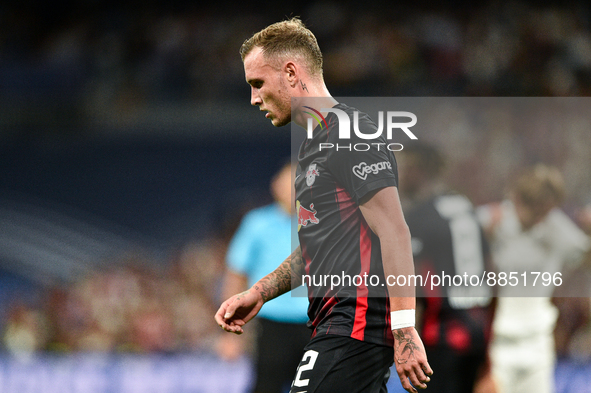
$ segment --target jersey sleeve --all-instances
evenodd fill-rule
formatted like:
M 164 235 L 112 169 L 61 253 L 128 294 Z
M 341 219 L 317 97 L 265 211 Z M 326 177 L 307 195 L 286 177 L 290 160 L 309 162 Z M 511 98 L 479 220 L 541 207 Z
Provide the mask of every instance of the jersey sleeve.
M 339 185 L 345 189 L 357 203 L 369 192 L 390 186 L 398 186 L 396 161 L 393 152 L 387 150 L 387 144 L 385 139 L 367 140 L 352 137 L 350 141 L 335 141 L 334 145 L 340 149 L 331 149 L 328 164 L 329 168 Z M 367 133 L 376 132 L 370 130 L 361 132 Z
M 228 247 L 226 258 L 226 263 L 229 269 L 239 274 L 248 275 L 251 273 L 253 263 L 255 263 L 257 254 L 256 227 L 256 221 L 252 214 L 250 213 L 245 216 L 241 222 Z

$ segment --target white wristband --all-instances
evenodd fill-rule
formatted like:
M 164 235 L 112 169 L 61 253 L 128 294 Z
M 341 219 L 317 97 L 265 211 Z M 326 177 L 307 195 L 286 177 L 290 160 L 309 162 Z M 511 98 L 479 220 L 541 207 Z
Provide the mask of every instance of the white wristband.
M 408 327 L 415 327 L 415 309 L 409 309 L 407 310 L 400 310 L 391 312 L 391 330 L 398 329 Z

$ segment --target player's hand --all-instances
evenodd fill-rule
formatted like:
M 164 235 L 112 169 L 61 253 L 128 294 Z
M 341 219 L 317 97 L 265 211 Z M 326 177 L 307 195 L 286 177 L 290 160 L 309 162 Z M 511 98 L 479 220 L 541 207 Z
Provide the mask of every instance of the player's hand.
M 242 327 L 258 313 L 264 303 L 261 294 L 250 289 L 239 294 L 235 295 L 223 302 L 214 317 L 219 326 L 228 332 L 232 332 L 237 334 L 241 334 L 244 332 Z
M 413 393 L 417 392 L 416 388 L 423 389 L 427 388 L 427 385 L 433 372 L 428 362 L 424 346 L 414 326 L 406 328 L 398 329 L 393 330 L 394 340 L 394 360 L 395 366 L 403 387 L 407 391 Z

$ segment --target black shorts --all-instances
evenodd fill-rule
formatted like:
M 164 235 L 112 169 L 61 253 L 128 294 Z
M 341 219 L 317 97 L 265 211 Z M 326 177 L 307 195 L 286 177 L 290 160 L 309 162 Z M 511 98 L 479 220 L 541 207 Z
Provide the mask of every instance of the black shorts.
M 289 387 L 293 379 L 295 371 L 301 358 L 304 346 L 310 341 L 311 331 L 305 324 L 286 323 L 278 322 L 263 318 L 258 318 L 258 332 L 255 362 L 255 384 L 252 392 L 257 393 L 272 393 L 285 392 Z
M 445 375 L 445 378 L 433 378 L 428 384 L 427 392 L 436 393 L 472 393 L 474 389 L 474 385 L 477 379 L 478 373 L 482 371 L 486 360 L 486 354 L 485 350 L 480 352 L 464 354 L 450 348 L 444 348 L 426 347 L 429 363 L 438 375 Z
M 291 393 L 330 393 L 334 392 L 361 393 L 383 393 L 387 392 L 386 384 L 390 375 L 390 368 L 393 363 L 393 348 L 361 341 L 348 337 L 328 334 L 313 338 L 304 349 L 304 354 L 297 370 L 296 375 L 292 384 Z

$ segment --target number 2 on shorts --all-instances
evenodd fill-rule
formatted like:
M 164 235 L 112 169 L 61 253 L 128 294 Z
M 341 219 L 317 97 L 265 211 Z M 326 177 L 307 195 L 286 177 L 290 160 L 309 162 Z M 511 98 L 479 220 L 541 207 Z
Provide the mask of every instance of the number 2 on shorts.
M 309 359 L 308 363 L 298 366 L 297 373 L 293 383 L 294 386 L 299 387 L 306 387 L 309 383 L 309 379 L 301 379 L 301 376 L 304 371 L 312 370 L 316 361 L 318 356 L 318 352 L 314 350 L 307 350 L 303 356 L 302 361 Z

